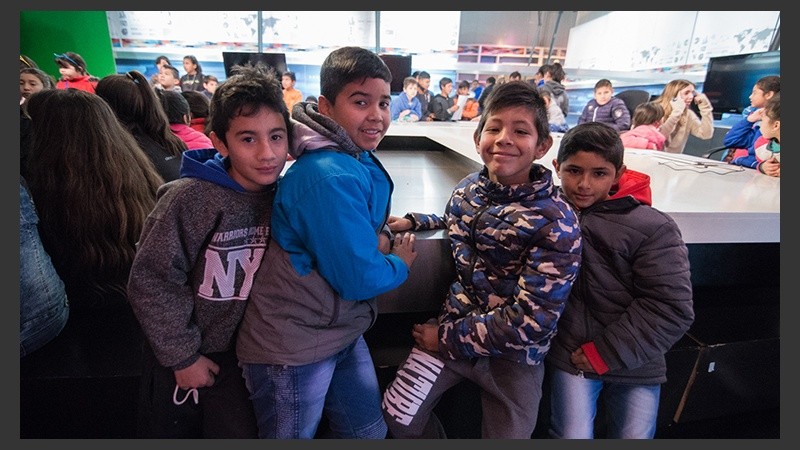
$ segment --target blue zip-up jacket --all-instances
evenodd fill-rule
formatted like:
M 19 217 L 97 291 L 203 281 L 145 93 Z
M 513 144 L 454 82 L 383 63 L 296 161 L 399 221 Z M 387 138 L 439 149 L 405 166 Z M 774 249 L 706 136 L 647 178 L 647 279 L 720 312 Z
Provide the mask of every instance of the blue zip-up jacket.
M 400 286 L 408 277 L 408 267 L 398 256 L 378 251 L 378 237 L 388 217 L 393 186 L 392 180 L 373 152 L 358 148 L 339 125 L 317 111 L 316 105 L 303 102 L 294 106 L 292 115 L 295 120 L 310 127 L 320 140 L 330 140 L 334 143 L 307 150 L 292 165 L 281 180 L 272 215 L 272 239 L 256 278 L 237 341 L 237 357 L 245 363 L 303 365 L 319 361 L 344 349 L 368 329 L 377 317 L 377 296 Z
M 731 128 L 726 134 L 722 144 L 729 148 L 745 148 L 749 153 L 745 156 L 737 157 L 731 161 L 731 164 L 752 168 L 757 168 L 759 162 L 756 157 L 755 152 L 755 143 L 761 135 L 760 126 L 760 122 L 753 123 L 748 121 L 745 117 L 731 127 Z

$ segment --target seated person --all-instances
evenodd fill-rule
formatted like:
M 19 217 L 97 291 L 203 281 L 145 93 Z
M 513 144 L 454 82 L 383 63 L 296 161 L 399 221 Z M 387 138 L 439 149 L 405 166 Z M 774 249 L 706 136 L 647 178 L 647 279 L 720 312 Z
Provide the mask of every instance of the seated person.
M 479 105 L 477 100 L 470 96 L 470 82 L 463 80 L 458 85 L 457 92 L 457 96 L 464 95 L 468 96 L 466 102 L 463 107 L 461 118 L 461 120 L 471 120 L 478 116 Z
M 743 118 L 731 127 L 724 137 L 723 145 L 735 150 L 727 158 L 731 164 L 739 165 L 744 167 L 755 168 L 759 162 L 756 158 L 754 145 L 761 135 L 760 125 L 766 103 L 775 95 L 780 93 L 780 76 L 766 76 L 759 79 L 753 87 L 749 97 L 751 104 L 743 112 Z
M 561 109 L 552 98 L 552 93 L 549 89 L 537 88 L 540 94 L 543 98 L 546 104 L 549 127 L 551 132 L 566 132 L 569 127 L 566 121 L 566 119 Z
M 632 129 L 621 134 L 621 139 L 625 148 L 645 149 L 656 150 L 663 150 L 666 138 L 661 132 L 659 128 L 664 115 L 663 109 L 660 104 L 653 102 L 647 102 L 637 106 L 634 112 Z
M 161 70 L 158 77 L 158 83 L 153 87 L 157 90 L 171 90 L 179 93 L 182 92 L 180 77 L 178 70 L 174 67 L 170 65 L 164 65 Z
M 772 97 L 767 101 L 762 118 L 760 128 L 762 136 L 755 144 L 755 155 L 758 162 L 756 168 L 761 172 L 767 175 L 775 177 L 780 177 L 780 94 L 778 93 Z
M 455 99 L 450 97 L 450 93 L 452 92 L 453 84 L 452 80 L 448 77 L 444 77 L 439 81 L 440 93 L 433 97 L 429 105 L 429 112 L 432 116 L 434 121 L 451 121 L 453 115 L 459 106 L 455 103 Z
M 403 92 L 396 97 L 392 99 L 390 107 L 391 121 L 414 122 L 419 121 L 422 115 L 420 100 L 417 98 L 418 88 L 418 82 L 416 78 L 412 77 L 406 77 L 403 81 Z
M 610 126 L 619 132 L 625 131 L 630 129 L 631 123 L 630 111 L 622 100 L 614 97 L 614 91 L 611 82 L 607 79 L 601 79 L 595 84 L 594 91 L 594 98 L 588 101 L 581 114 L 578 120 L 577 124 L 589 122 L 600 122 Z
M 205 75 L 203 83 L 203 90 L 201 91 L 207 98 L 211 99 L 219 84 L 219 81 L 217 77 L 213 75 Z

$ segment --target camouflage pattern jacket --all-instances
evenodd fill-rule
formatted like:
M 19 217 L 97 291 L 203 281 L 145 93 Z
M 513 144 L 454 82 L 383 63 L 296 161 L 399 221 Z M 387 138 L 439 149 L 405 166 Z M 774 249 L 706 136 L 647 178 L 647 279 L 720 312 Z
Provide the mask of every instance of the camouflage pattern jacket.
M 552 181 L 552 171 L 538 164 L 533 164 L 527 184 L 505 186 L 488 180 L 486 168 L 467 176 L 457 185 L 448 203 L 444 219 L 434 215 L 410 213 L 405 216 L 413 222 L 415 231 L 447 227 L 456 264 L 457 277 L 451 286 L 439 317 L 439 350 L 442 357 L 450 359 L 466 359 L 483 356 L 498 357 L 530 365 L 540 364 L 546 355 L 579 268 L 582 244 L 577 216 Z

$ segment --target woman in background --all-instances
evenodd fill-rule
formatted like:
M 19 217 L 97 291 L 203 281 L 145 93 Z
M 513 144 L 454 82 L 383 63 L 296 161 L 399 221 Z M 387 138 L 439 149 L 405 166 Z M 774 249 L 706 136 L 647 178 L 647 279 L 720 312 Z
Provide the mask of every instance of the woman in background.
M 654 101 L 660 104 L 664 111 L 664 115 L 659 130 L 666 138 L 664 151 L 670 153 L 683 153 L 690 134 L 700 139 L 709 140 L 713 137 L 714 128 L 713 123 L 713 107 L 707 97 L 703 94 L 695 91 L 695 85 L 690 81 L 683 79 L 675 79 L 666 84 L 660 96 Z M 700 112 L 700 117 L 690 107 L 693 102 L 697 105 Z

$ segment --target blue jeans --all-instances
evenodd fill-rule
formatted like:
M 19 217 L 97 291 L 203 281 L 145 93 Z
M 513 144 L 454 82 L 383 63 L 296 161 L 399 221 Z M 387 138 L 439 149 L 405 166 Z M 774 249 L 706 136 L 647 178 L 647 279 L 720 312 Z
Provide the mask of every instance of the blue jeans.
M 324 413 L 328 420 L 333 437 L 355 439 L 382 439 L 386 437 L 387 429 L 380 406 L 381 394 L 374 366 L 365 340 L 361 335 L 356 341 L 338 353 L 318 362 L 300 366 L 261 364 L 243 364 L 243 373 L 256 413 L 260 438 L 285 439 L 313 439 Z
M 660 384 L 646 385 L 611 383 L 568 373 L 551 367 L 551 416 L 550 435 L 554 438 L 579 439 L 592 439 L 594 435 L 594 420 L 597 413 L 597 402 L 602 391 L 606 409 L 607 439 L 652 439 L 655 435 L 660 394 Z
M 69 309 L 65 288 L 42 244 L 38 231 L 38 216 L 31 198 L 25 186 L 20 182 L 20 226 L 19 230 L 20 244 L 19 274 L 20 282 L 20 358 L 40 348 L 58 335 L 64 327 L 68 319 Z

